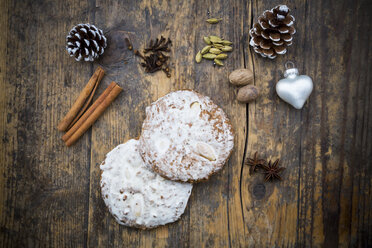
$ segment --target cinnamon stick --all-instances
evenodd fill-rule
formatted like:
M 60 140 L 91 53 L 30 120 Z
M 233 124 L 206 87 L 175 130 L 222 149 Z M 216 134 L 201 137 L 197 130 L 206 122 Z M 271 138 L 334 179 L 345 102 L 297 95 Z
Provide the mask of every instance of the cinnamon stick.
M 62 136 L 62 140 L 66 142 L 82 125 L 94 111 L 106 98 L 115 86 L 116 85 L 113 81 L 106 89 L 97 99 L 90 107 L 72 127 Z
M 123 89 L 113 81 L 109 86 L 84 114 L 81 117 L 62 138 L 67 146 L 70 146 L 76 142 L 93 124 L 105 110 L 119 94 Z
M 79 119 L 86 110 L 91 102 L 94 96 L 96 90 L 99 84 L 100 83 L 96 83 L 92 91 L 92 92 L 82 108 L 81 109 L 72 121 L 68 126 L 66 130 L 69 130 Z
M 98 67 L 95 72 L 86 85 L 78 97 L 69 111 L 60 122 L 57 128 L 61 131 L 66 131 L 70 126 L 72 122 L 77 120 L 79 118 L 78 113 L 81 115 L 83 113 L 78 111 L 84 111 L 84 108 L 86 108 L 89 104 L 92 99 L 97 87 L 104 75 L 104 70 L 100 67 Z M 86 105 L 82 108 L 84 104 Z M 78 117 L 75 119 L 74 121 L 75 117 Z

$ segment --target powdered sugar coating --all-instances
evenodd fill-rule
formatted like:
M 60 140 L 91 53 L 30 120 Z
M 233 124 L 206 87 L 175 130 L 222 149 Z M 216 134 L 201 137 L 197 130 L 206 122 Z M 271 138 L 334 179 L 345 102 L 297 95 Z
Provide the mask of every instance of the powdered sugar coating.
M 173 222 L 179 219 L 185 209 L 192 190 L 192 184 L 175 182 L 167 180 L 151 171 L 144 163 L 138 151 L 138 141 L 133 139 L 125 143 L 118 146 L 108 153 L 105 160 L 100 167 L 102 171 L 101 180 L 102 195 L 105 203 L 119 224 L 142 228 L 151 228 Z
M 223 110 L 211 101 L 210 98 L 189 90 L 183 90 L 170 93 L 159 99 L 150 106 L 146 108 L 146 118 L 143 124 L 139 149 L 142 157 L 147 165 L 151 165 L 154 171 L 169 179 L 187 182 L 196 182 L 202 180 L 208 179 L 210 175 L 215 173 L 222 169 L 231 154 L 234 144 L 234 138 L 231 124 Z

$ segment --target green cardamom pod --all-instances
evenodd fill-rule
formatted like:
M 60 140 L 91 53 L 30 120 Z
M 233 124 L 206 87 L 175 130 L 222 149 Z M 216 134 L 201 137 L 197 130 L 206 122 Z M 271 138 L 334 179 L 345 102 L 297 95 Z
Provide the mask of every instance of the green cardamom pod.
M 211 60 L 215 59 L 217 55 L 215 54 L 208 53 L 201 56 L 203 57 L 203 58 Z
M 224 46 L 224 47 L 220 49 L 224 52 L 230 52 L 234 49 L 232 47 L 228 46 Z
M 223 40 L 220 38 L 216 36 L 209 36 L 210 41 L 213 43 L 222 43 Z
M 218 59 L 214 59 L 214 63 L 217 65 L 222 66 L 224 66 L 223 62 Z
M 209 37 L 203 37 L 204 42 L 208 45 L 211 45 L 211 42 Z
M 207 20 L 206 21 L 211 24 L 215 24 L 219 23 L 222 19 L 223 18 L 211 18 Z
M 200 63 L 202 59 L 202 55 L 200 51 L 199 51 L 196 56 L 195 59 L 196 63 Z
M 217 36 L 212 35 L 210 36 L 209 37 L 209 38 L 218 39 L 219 40 L 223 40 L 221 38 Z
M 227 46 L 232 45 L 232 42 L 227 40 L 223 40 L 222 43 L 224 45 L 229 45 Z
M 222 51 L 220 49 L 214 48 L 210 48 L 209 51 L 209 53 L 216 54 L 220 54 Z
M 207 46 L 206 46 L 201 50 L 201 54 L 205 54 L 206 53 L 210 50 L 211 46 L 209 45 Z
M 215 59 L 221 60 L 222 58 L 222 60 L 227 58 L 229 56 L 227 54 L 221 53 L 222 54 L 218 54 Z
M 213 47 L 220 49 L 224 47 L 224 45 L 216 43 L 217 44 L 213 44 Z

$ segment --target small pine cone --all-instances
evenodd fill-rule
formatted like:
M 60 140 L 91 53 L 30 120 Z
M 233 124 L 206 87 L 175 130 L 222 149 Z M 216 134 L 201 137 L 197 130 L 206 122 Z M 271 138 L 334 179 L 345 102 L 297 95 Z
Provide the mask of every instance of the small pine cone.
M 295 19 L 292 15 L 289 15 L 290 9 L 285 5 L 279 5 L 272 9 L 264 11 L 262 15 L 258 19 L 258 23 L 254 23 L 253 28 L 249 32 L 251 37 L 250 44 L 253 48 L 256 53 L 258 53 L 263 57 L 267 57 L 273 59 L 279 54 L 285 54 L 288 46 L 292 45 L 293 34 L 294 35 L 296 31 L 293 26 Z
M 107 45 L 107 40 L 103 33 L 101 29 L 99 29 L 95 26 L 90 24 L 78 24 L 77 26 L 73 27 L 66 38 L 67 44 L 66 48 L 70 56 L 75 58 L 78 61 L 84 60 L 85 61 L 93 61 L 103 54 L 104 50 Z

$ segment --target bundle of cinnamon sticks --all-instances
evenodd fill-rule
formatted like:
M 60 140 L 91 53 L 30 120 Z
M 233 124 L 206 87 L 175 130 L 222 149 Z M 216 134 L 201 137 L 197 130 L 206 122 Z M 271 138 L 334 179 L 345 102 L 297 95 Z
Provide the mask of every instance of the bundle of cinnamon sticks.
M 82 91 L 69 111 L 60 122 L 57 129 L 61 131 L 66 131 L 62 138 L 66 145 L 69 146 L 73 144 L 87 131 L 119 94 L 123 89 L 113 81 L 100 96 L 90 105 L 93 99 L 94 94 L 104 75 L 104 70 L 99 66 Z

